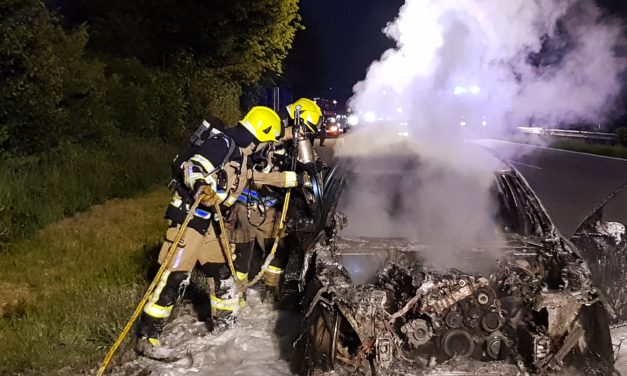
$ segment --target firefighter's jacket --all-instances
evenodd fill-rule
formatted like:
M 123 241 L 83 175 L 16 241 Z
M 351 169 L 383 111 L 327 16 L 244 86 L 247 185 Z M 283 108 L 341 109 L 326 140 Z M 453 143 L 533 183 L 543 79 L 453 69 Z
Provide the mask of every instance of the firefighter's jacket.
M 264 169 L 252 168 L 252 178 L 247 186 L 243 191 L 238 198 L 239 202 L 245 205 L 259 205 L 268 208 L 274 207 L 281 202 L 284 195 L 269 187 L 279 187 L 284 188 L 297 186 L 298 182 L 294 180 L 295 174 L 278 170 L 280 169 L 275 164 L 275 154 L 285 155 L 284 143 L 280 142 L 267 145 L 267 155 L 262 149 L 257 152 L 264 156 L 263 158 L 266 164 Z
M 174 224 L 181 224 L 187 215 L 200 187 L 204 185 L 210 185 L 222 200 L 222 206 L 225 211 L 235 203 L 252 176 L 252 172 L 249 167 L 248 158 L 255 147 L 254 140 L 251 134 L 243 127 L 236 127 L 225 131 L 224 135 L 211 138 L 195 149 L 195 153 L 180 166 L 181 172 L 175 193 L 166 213 L 166 218 L 170 219 Z M 272 173 L 259 177 L 261 184 L 267 184 L 282 187 L 292 187 L 298 184 L 296 173 L 291 172 Z M 213 210 L 201 204 L 196 210 L 193 217 L 188 226 L 204 234 L 212 222 Z M 236 147 L 232 149 L 231 142 L 235 143 Z

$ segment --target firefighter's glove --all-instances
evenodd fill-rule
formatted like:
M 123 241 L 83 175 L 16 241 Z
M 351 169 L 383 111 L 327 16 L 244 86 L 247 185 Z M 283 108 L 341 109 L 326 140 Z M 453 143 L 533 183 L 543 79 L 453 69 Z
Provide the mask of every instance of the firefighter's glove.
M 252 154 L 249 158 L 249 163 L 250 161 L 253 167 L 258 167 L 260 171 L 264 169 L 267 166 L 268 162 L 268 156 L 261 153 L 257 152 Z
M 197 195 L 203 196 L 201 203 L 208 207 L 213 207 L 213 206 L 221 203 L 222 199 L 218 195 L 216 191 L 209 185 L 202 185 L 198 190 Z
M 301 173 L 297 174 L 297 186 L 299 187 L 312 188 L 312 184 L 310 176 L 306 173 Z

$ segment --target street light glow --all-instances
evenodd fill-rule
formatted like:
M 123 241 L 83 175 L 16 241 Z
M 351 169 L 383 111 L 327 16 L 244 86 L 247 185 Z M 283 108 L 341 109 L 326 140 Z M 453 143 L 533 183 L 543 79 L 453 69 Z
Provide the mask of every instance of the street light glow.
M 375 121 L 376 121 L 377 118 L 375 113 L 371 111 L 369 111 L 364 114 L 364 120 L 367 122 L 371 123 Z

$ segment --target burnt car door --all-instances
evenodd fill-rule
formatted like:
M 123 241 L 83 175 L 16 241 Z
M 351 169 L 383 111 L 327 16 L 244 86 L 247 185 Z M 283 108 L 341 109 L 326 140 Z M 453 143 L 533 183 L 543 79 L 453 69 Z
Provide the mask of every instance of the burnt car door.
M 593 283 L 606 297 L 608 303 L 613 311 L 614 316 L 611 321 L 613 324 L 627 321 L 627 241 L 625 231 L 625 223 L 627 223 L 627 184 L 613 191 L 582 223 L 573 236 L 571 240 L 579 249 L 591 272 Z

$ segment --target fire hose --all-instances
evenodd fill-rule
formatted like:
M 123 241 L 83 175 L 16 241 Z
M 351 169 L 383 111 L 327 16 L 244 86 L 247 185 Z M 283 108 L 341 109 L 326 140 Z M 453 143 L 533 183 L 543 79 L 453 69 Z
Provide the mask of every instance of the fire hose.
M 194 212 L 204 197 L 204 195 L 200 195 L 193 204 L 190 209 L 188 214 L 179 229 L 161 265 L 149 287 L 127 323 L 118 337 L 107 353 L 97 373 L 97 376 L 103 376 L 111 360 L 130 331 L 159 282 L 163 274 L 172 260 L 178 245 L 182 242 L 183 237 Z M 261 270 L 253 280 L 245 286 L 238 286 L 238 289 L 250 287 L 259 281 L 262 277 L 264 272 L 272 261 L 277 250 L 279 241 L 285 229 L 285 221 L 291 195 L 291 189 L 288 189 L 282 211 L 281 219 L 276 237 L 270 253 L 264 263 Z M 233 262 L 233 258 L 226 232 L 226 228 L 219 204 L 213 206 L 221 229 L 219 238 L 231 273 L 237 282 L 236 272 Z
M 193 214 L 205 195 L 200 195 L 195 201 L 191 207 L 184 221 L 180 227 L 163 261 L 152 282 L 146 292 L 119 336 L 106 355 L 98 371 L 97 376 L 103 376 L 112 358 L 138 318 L 147 302 L 157 286 L 160 280 L 174 256 L 177 246 L 182 245 L 182 240 L 187 229 L 189 222 L 193 218 Z M 226 236 L 226 229 L 219 204 L 213 205 L 219 223 L 221 233 L 219 237 L 230 270 L 235 280 L 237 280 L 231 251 L 229 242 Z
M 151 295 L 157 286 L 163 274 L 172 260 L 178 245 L 182 242 L 183 236 L 192 217 L 194 212 L 202 200 L 205 195 L 200 195 L 195 201 L 190 209 L 188 214 L 179 229 L 165 258 L 146 292 L 119 336 L 106 355 L 98 371 L 97 376 L 103 376 L 113 356 L 116 352 L 121 344 L 128 334 L 137 318 L 138 318 Z
M 285 223 L 291 197 L 291 188 L 288 189 L 285 197 L 278 229 L 270 253 L 266 258 L 259 272 L 246 286 L 247 288 L 252 286 L 259 282 L 263 275 L 270 265 L 273 260 L 281 238 L 285 230 Z M 299 138 L 300 128 L 302 127 L 300 115 L 301 106 L 296 106 L 294 116 L 295 124 L 293 128 L 292 143 L 292 153 L 290 171 L 295 171 L 296 169 L 298 157 L 298 149 L 297 142 Z
M 227 261 L 231 274 L 236 282 L 236 284 L 238 280 L 236 272 L 233 261 L 233 256 L 231 250 L 229 241 L 226 234 L 226 228 L 222 214 L 219 204 L 215 204 L 214 208 L 219 224 L 220 230 L 220 234 L 219 239 L 221 243 L 223 249 L 225 253 L 225 257 Z M 237 289 L 239 290 L 240 285 Z
M 256 284 L 262 278 L 264 273 L 268 268 L 270 264 L 273 260 L 278 247 L 279 242 L 285 230 L 285 223 L 290 200 L 291 196 L 291 187 L 287 191 L 287 192 L 285 197 L 278 229 L 274 240 L 273 245 L 269 254 L 266 258 L 259 272 L 246 286 L 246 288 L 250 287 Z

